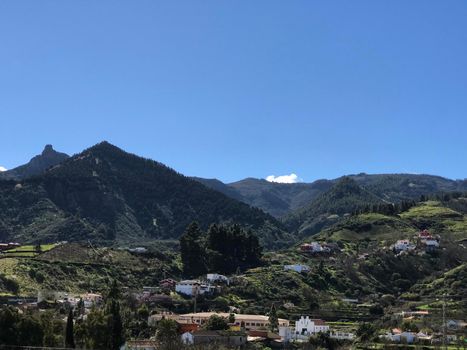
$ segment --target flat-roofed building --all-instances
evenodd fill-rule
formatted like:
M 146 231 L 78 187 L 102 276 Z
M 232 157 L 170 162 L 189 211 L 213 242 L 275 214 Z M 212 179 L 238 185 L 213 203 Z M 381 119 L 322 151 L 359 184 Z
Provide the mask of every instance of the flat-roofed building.
M 243 326 L 247 330 L 252 330 L 265 329 L 269 328 L 269 317 L 264 315 L 236 314 L 234 314 L 235 318 L 234 324 L 239 326 Z M 202 312 L 198 313 L 192 313 L 175 316 L 177 317 L 174 319 L 180 323 L 192 323 L 202 325 L 213 315 L 217 315 L 224 318 L 229 319 L 230 314 L 228 313 Z M 284 319 L 279 319 L 279 326 L 289 326 L 289 321 Z

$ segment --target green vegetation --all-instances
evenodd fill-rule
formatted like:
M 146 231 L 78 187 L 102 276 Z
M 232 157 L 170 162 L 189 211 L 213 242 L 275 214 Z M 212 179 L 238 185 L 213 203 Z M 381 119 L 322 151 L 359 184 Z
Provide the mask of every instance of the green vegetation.
M 196 223 L 192 223 L 188 227 L 184 235 L 180 238 L 181 256 L 183 267 L 183 271 L 186 276 L 193 277 L 199 276 L 208 272 L 214 272 L 227 274 L 231 274 L 237 271 L 243 271 L 248 268 L 255 267 L 261 264 L 262 249 L 259 244 L 258 238 L 250 232 L 246 232 L 239 225 L 225 226 L 211 225 L 206 234 L 203 234 Z

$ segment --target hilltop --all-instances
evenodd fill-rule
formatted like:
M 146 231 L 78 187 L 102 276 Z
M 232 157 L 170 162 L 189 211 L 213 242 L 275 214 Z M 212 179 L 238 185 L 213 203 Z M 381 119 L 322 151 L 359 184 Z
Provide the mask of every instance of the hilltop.
M 43 150 L 41 154 L 34 156 L 28 163 L 19 166 L 10 170 L 5 171 L 0 173 L 0 179 L 7 179 L 20 180 L 34 176 L 40 175 L 44 173 L 47 169 L 61 163 L 69 157 L 67 154 L 55 151 L 52 145 L 46 145 Z

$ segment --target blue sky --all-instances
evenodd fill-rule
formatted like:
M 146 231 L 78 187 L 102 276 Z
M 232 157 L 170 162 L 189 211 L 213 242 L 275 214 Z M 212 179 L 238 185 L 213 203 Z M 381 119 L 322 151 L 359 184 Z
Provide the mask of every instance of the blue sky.
M 305 181 L 361 172 L 373 173 L 394 172 L 429 173 L 454 178 L 467 178 L 467 4 L 466 0 L 436 1 L 421 0 L 355 1 L 223 1 L 219 0 L 187 1 L 85 1 L 10 1 L 0 1 L 0 166 L 10 168 L 25 162 L 50 142 L 58 150 L 73 154 L 104 139 L 128 151 L 158 160 L 186 174 L 232 181 L 250 176 L 259 178 L 295 173 Z

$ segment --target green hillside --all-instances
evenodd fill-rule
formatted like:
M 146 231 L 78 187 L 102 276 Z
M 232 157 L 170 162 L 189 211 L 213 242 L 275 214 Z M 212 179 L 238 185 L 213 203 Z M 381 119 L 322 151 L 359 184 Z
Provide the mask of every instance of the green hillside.
M 357 209 L 377 204 L 385 203 L 384 201 L 360 186 L 355 181 L 348 177 L 344 177 L 327 191 L 320 195 L 309 205 L 286 217 L 284 221 L 289 230 L 298 231 L 299 237 L 318 232 L 323 228 L 337 221 L 342 217 L 350 214 Z

